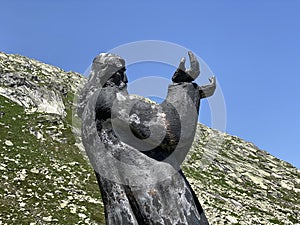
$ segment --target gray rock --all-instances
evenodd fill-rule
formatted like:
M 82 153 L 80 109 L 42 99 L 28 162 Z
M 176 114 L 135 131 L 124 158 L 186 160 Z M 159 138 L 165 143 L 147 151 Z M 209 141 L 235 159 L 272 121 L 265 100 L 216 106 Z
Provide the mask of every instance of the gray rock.
M 5 143 L 5 145 L 9 146 L 13 146 L 13 144 L 10 140 L 6 140 Z
M 83 84 L 83 79 L 79 74 L 71 73 L 67 73 L 60 69 L 34 60 L 30 60 L 25 57 L 4 54 L 0 52 L 0 95 L 4 96 L 24 107 L 29 112 L 40 112 L 59 115 L 63 117 L 66 117 L 65 107 L 62 99 L 67 95 L 68 91 L 76 92 L 79 85 Z

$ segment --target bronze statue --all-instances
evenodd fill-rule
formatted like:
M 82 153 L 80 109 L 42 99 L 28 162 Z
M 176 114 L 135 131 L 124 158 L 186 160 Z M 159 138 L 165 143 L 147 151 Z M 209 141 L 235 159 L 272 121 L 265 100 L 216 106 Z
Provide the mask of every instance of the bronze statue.
M 121 57 L 114 54 L 102 53 L 94 59 L 90 76 L 79 99 L 79 108 L 78 113 L 82 120 L 82 139 L 88 156 L 96 174 L 105 209 L 106 225 L 135 224 L 152 225 L 167 224 L 173 225 L 186 224 L 208 224 L 203 209 L 191 187 L 180 168 L 180 166 L 189 150 L 194 138 L 199 113 L 200 99 L 213 95 L 216 87 L 215 76 L 210 79 L 211 84 L 200 86 L 193 82 L 200 73 L 199 63 L 192 52 L 188 52 L 191 66 L 187 71 L 185 67 L 185 61 L 183 57 L 172 78 L 173 83 L 169 85 L 167 98 L 160 104 L 152 102 L 140 97 L 129 95 L 127 91 L 127 84 L 128 80 L 125 71 L 125 62 Z

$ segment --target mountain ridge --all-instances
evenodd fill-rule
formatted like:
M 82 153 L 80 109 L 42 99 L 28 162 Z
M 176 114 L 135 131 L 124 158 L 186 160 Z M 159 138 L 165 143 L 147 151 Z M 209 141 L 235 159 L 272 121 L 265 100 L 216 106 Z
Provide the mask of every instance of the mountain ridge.
M 82 151 L 80 140 L 74 134 L 73 118 L 74 108 L 73 100 L 79 87 L 85 82 L 85 78 L 80 74 L 72 72 L 66 72 L 59 68 L 19 55 L 0 53 L 0 159 L 1 180 L 0 191 L 0 224 L 20 224 L 21 220 L 28 224 L 72 224 L 76 223 L 95 224 L 104 224 L 103 209 L 98 187 L 92 170 Z M 300 218 L 300 171 L 288 163 L 278 159 L 265 151 L 261 150 L 251 143 L 234 136 L 211 129 L 199 123 L 193 146 L 183 164 L 182 168 L 205 210 L 210 224 L 299 224 Z M 16 203 L 11 207 L 10 202 Z M 22 137 L 16 138 L 20 133 Z

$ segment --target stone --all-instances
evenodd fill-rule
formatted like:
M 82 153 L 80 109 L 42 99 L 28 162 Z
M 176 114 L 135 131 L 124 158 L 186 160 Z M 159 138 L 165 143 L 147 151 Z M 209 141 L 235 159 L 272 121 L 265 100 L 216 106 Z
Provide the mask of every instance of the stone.
M 5 112 L 4 111 L 0 111 L 0 118 L 2 118 L 5 114 Z
M 42 220 L 46 222 L 51 222 L 52 220 L 52 216 L 47 216 L 49 217 L 43 217 Z
M 10 140 L 6 140 L 5 143 L 5 145 L 9 146 L 13 146 L 13 144 Z
M 175 71 L 174 83 L 169 85 L 167 99 L 160 104 L 156 104 L 129 95 L 126 88 L 127 78 L 124 68 L 126 62 L 120 57 L 113 54 L 101 54 L 95 58 L 89 80 L 85 86 L 79 99 L 78 115 L 82 117 L 82 141 L 90 161 L 95 171 L 104 204 L 106 223 L 111 225 L 118 224 L 208 224 L 204 211 L 200 203 L 185 176 L 181 170 L 180 166 L 189 150 L 194 139 L 200 103 L 200 99 L 212 95 L 215 89 L 215 78 L 212 78 L 211 83 L 203 88 L 192 82 L 183 82 Z M 191 63 L 191 68 L 186 75 L 195 77 L 199 72 L 199 64 L 193 53 L 189 52 Z
M 233 216 L 227 215 L 226 218 L 230 223 L 230 224 L 234 224 L 238 223 L 238 222 L 237 218 Z

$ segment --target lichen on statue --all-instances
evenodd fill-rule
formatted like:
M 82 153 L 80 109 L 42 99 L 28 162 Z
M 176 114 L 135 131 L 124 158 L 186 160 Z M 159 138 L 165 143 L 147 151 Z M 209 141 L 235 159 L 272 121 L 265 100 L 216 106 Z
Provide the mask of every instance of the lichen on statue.
M 139 97 L 131 95 L 127 92 L 127 84 L 128 80 L 125 71 L 125 62 L 121 57 L 114 54 L 102 53 L 94 59 L 90 76 L 79 100 L 79 108 L 78 112 L 83 122 L 82 133 L 83 143 L 96 174 L 104 205 L 107 224 L 208 224 L 203 210 L 196 196 L 181 170 L 180 166 L 189 150 L 194 139 L 200 103 L 200 99 L 212 95 L 216 87 L 215 78 L 211 78 L 211 84 L 200 87 L 192 81 L 200 74 L 199 64 L 193 53 L 189 52 L 191 67 L 188 71 L 184 68 L 185 61 L 183 57 L 172 79 L 173 83 L 169 85 L 166 99 L 160 104 L 156 104 Z

